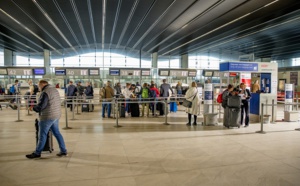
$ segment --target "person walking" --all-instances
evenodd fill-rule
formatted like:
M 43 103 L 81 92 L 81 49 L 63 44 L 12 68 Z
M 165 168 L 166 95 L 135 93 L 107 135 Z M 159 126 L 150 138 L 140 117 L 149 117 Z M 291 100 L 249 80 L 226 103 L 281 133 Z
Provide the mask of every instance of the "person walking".
M 107 106 L 107 117 L 109 118 L 113 118 L 109 115 L 111 115 L 111 103 L 110 103 L 114 97 L 114 90 L 111 86 L 111 82 L 109 81 L 108 80 L 105 88 L 103 88 L 102 93 L 103 97 L 102 110 L 102 117 L 105 118 L 105 111 Z
M 246 85 L 243 83 L 240 84 L 240 88 L 239 95 L 240 95 L 242 99 L 241 112 L 241 125 L 243 125 L 244 116 L 245 114 L 245 127 L 248 127 L 249 125 L 249 101 L 251 97 L 251 94 L 249 90 L 247 88 L 246 90 Z
M 186 108 L 186 113 L 188 113 L 188 123 L 185 125 L 191 125 L 191 118 L 193 114 L 194 116 L 194 120 L 193 125 L 197 125 L 197 116 L 200 102 L 200 98 L 199 93 L 197 89 L 197 85 L 196 82 L 192 82 L 191 86 L 192 87 L 188 89 L 185 95 L 185 99 L 192 102 L 192 107 L 190 108 Z
M 33 110 L 39 114 L 39 131 L 38 142 L 36 148 L 34 152 L 26 155 L 27 158 L 32 159 L 41 157 L 41 153 L 46 143 L 47 137 L 49 130 L 51 130 L 57 141 L 60 149 L 60 152 L 56 155 L 60 157 L 68 155 L 64 140 L 59 130 L 59 120 L 61 116 L 61 105 L 59 92 L 57 91 L 55 87 L 50 86 L 47 81 L 41 80 L 38 85 L 40 90 L 41 90 L 41 94 L 37 105 L 33 107 L 29 107 L 29 110 Z
M 15 83 L 11 86 L 9 92 L 10 90 L 10 96 L 11 94 L 13 98 L 12 99 L 10 102 L 11 104 L 8 105 L 14 110 L 18 110 L 16 109 L 18 108 L 16 104 L 20 101 L 20 97 L 19 99 L 18 96 L 20 93 L 19 85 L 19 81 L 17 80 L 15 80 Z M 16 103 L 15 105 L 14 103 L 15 101 Z

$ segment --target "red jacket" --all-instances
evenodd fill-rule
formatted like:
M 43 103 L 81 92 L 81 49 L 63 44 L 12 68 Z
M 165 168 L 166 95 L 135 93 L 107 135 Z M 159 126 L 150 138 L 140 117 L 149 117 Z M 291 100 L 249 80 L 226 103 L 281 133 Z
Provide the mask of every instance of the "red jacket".
M 150 88 L 150 90 L 154 90 L 156 93 L 156 97 L 159 97 L 160 93 L 158 89 L 156 88 Z

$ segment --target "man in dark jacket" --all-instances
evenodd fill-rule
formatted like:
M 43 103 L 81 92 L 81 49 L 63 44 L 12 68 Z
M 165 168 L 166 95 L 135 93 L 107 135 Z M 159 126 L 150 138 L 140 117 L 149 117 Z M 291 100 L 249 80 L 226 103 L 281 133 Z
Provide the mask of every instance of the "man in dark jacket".
M 93 99 L 94 94 L 92 93 L 94 93 L 93 88 L 94 87 L 92 87 L 90 82 L 88 82 L 86 83 L 86 87 L 85 94 L 87 99 Z
M 75 85 L 73 85 L 73 81 L 69 81 L 69 85 L 67 89 L 66 98 L 67 96 L 68 102 L 69 102 L 68 107 L 70 107 L 70 111 L 72 111 L 73 107 L 72 106 L 73 98 L 74 100 L 76 95 L 77 89 Z
M 33 107 L 29 107 L 29 110 L 33 110 L 39 114 L 39 130 L 38 143 L 35 151 L 31 154 L 25 156 L 30 159 L 37 158 L 41 158 L 41 153 L 45 145 L 47 139 L 47 135 L 50 129 L 57 140 L 59 145 L 60 151 L 56 156 L 67 156 L 67 151 L 64 140 L 59 130 L 59 120 L 61 116 L 61 105 L 59 93 L 56 88 L 49 85 L 47 81 L 41 80 L 39 83 L 39 89 L 41 90 L 41 94 L 37 105 Z

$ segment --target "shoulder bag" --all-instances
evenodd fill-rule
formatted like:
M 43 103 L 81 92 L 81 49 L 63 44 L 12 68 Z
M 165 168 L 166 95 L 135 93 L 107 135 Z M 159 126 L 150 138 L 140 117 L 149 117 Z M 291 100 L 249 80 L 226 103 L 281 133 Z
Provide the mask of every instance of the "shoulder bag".
M 183 104 L 182 105 L 187 108 L 191 108 L 192 106 L 192 102 L 193 100 L 194 100 L 198 92 L 198 89 L 196 93 L 194 96 L 194 97 L 192 100 L 192 101 L 188 101 L 187 99 L 186 99 L 183 100 Z M 191 97 L 193 97 L 193 96 L 192 95 L 189 99 L 188 97 L 189 100 Z

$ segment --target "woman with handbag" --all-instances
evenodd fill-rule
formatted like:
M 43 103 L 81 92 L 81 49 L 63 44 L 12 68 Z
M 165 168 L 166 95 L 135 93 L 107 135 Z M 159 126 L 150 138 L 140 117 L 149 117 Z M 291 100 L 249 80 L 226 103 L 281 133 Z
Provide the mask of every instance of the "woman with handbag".
M 192 87 L 188 89 L 185 95 L 185 102 L 191 102 L 190 106 L 186 105 L 186 111 L 188 114 L 188 123 L 185 125 L 191 125 L 191 116 L 194 115 L 194 120 L 193 125 L 197 125 L 197 115 L 199 107 L 200 100 L 199 93 L 197 89 L 197 85 L 196 82 L 192 82 L 191 86 Z

